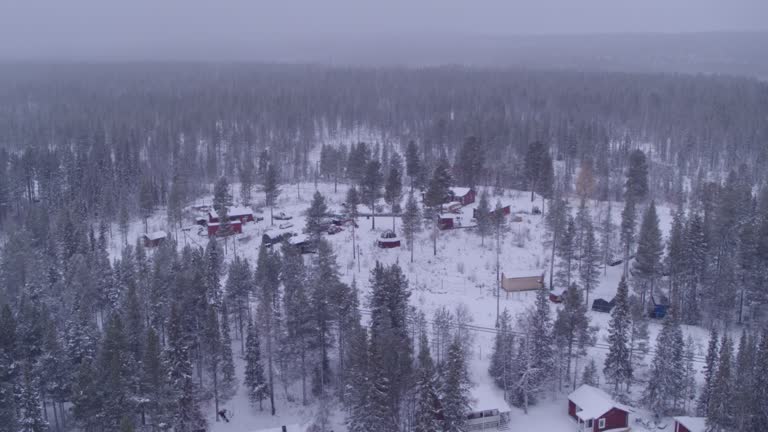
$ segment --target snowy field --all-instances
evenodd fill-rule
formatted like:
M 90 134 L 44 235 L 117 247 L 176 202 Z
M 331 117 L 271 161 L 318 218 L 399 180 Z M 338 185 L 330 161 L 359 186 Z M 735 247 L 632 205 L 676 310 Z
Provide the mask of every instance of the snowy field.
M 414 263 L 410 263 L 410 253 L 405 243 L 401 248 L 381 249 L 375 246 L 380 234 L 394 226 L 400 234 L 400 219 L 389 217 L 375 217 L 375 230 L 371 218 L 360 216 L 354 242 L 359 246 L 359 263 L 354 260 L 352 230 L 349 226 L 338 234 L 325 236 L 334 247 L 342 276 L 346 282 L 357 281 L 364 307 L 370 270 L 377 261 L 387 264 L 400 263 L 409 279 L 412 304 L 429 315 L 442 306 L 455 310 L 458 304 L 467 306 L 473 319 L 472 325 L 483 328 L 475 332 L 470 370 L 474 387 L 472 392 L 474 409 L 490 409 L 511 410 L 511 431 L 572 431 L 577 425 L 567 416 L 567 388 L 561 392 L 552 392 L 526 415 L 520 410 L 506 406 L 501 390 L 494 385 L 488 373 L 497 307 L 495 238 L 486 238 L 483 246 L 479 236 L 473 229 L 458 229 L 438 232 L 437 255 L 433 254 L 432 227 L 425 227 L 415 242 Z M 530 271 L 539 272 L 546 270 L 549 279 L 549 255 L 542 216 L 530 214 L 532 206 L 529 192 L 507 190 L 501 195 L 490 195 L 491 208 L 497 201 L 511 206 L 512 216 L 518 215 L 523 221 L 512 223 L 512 217 L 507 217 L 509 229 L 502 242 L 500 269 L 507 274 Z M 230 423 L 216 422 L 213 408 L 207 409 L 209 425 L 214 432 L 248 432 L 285 425 L 294 425 L 289 430 L 303 430 L 316 408 L 289 401 L 283 391 L 276 391 L 278 416 L 270 416 L 268 411 L 250 407 L 241 387 L 239 393 L 225 407 L 234 415 Z M 262 222 L 244 224 L 242 235 L 226 240 L 227 260 L 237 255 L 248 258 L 254 265 L 264 230 L 277 228 L 281 221 L 270 227 L 269 209 L 263 209 L 263 195 L 258 190 L 254 192 L 256 214 L 265 218 Z M 275 211 L 293 215 L 291 231 L 300 234 L 306 224 L 304 214 L 316 189 L 313 183 L 284 184 Z M 609 314 L 589 311 L 591 325 L 599 327 L 597 345 L 589 350 L 601 370 L 606 347 Z M 590 299 L 612 299 L 623 269 L 621 265 L 608 268 Z M 534 303 L 534 292 L 503 294 L 499 300 L 501 310 L 508 309 L 513 317 Z M 316 187 L 325 197 L 330 211 L 340 213 L 348 185 L 339 184 L 335 193 L 333 184 L 321 183 Z M 204 247 L 207 241 L 204 230 L 193 226 L 190 231 L 176 230 L 171 232 L 181 246 L 188 244 Z M 696 342 L 696 368 L 702 367 L 708 334 L 704 328 L 682 326 L 685 335 L 691 334 Z M 191 226 L 195 217 L 205 216 L 192 210 L 191 205 L 211 205 L 212 196 L 204 196 L 189 205 L 185 213 L 185 226 Z M 165 209 L 160 208 L 148 222 L 148 231 L 167 230 Z M 671 223 L 670 208 L 658 206 L 662 232 L 666 234 Z M 131 223 L 129 238 L 132 242 L 144 232 L 144 220 Z M 334 432 L 344 431 L 343 414 L 338 406 L 334 411 Z M 236 355 L 238 376 L 242 377 L 243 364 L 239 356 L 241 343 L 235 339 L 233 351 Z M 590 203 L 597 226 L 606 203 Z M 654 343 L 660 324 L 652 321 L 649 326 L 651 347 Z M 119 254 L 121 239 L 116 234 L 112 239 L 112 254 Z M 618 225 L 622 204 L 614 203 L 612 213 Z M 646 430 L 631 421 L 632 431 Z M 232 196 L 239 197 L 238 185 L 233 185 Z M 632 416 L 646 417 L 648 413 L 638 410 Z M 471 215 L 471 209 L 464 208 L 462 214 Z M 578 371 L 587 362 L 582 358 Z M 639 389 L 634 389 L 633 398 L 637 398 Z M 557 305 L 550 303 L 554 315 Z M 572 202 L 571 207 L 575 214 L 576 203 Z M 538 196 L 534 205 L 541 205 Z M 367 212 L 362 205 L 359 212 Z M 672 423 L 666 418 L 662 423 Z

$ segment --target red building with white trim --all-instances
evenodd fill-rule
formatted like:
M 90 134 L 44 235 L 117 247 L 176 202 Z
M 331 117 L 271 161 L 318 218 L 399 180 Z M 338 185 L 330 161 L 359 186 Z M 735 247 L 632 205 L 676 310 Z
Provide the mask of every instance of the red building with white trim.
M 569 402 L 568 411 L 570 416 L 576 420 L 579 426 L 579 431 L 599 432 L 605 430 L 624 428 L 628 427 L 629 421 L 629 414 L 630 408 L 613 400 L 607 393 L 600 389 L 584 384 L 571 393 L 568 398 Z

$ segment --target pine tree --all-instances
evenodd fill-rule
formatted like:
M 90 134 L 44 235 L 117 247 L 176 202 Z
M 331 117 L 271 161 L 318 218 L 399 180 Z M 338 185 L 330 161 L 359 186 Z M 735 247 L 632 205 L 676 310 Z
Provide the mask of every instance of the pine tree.
M 546 227 L 550 234 L 551 238 L 550 273 L 550 279 L 549 283 L 550 289 L 553 288 L 555 259 L 555 255 L 559 248 L 560 240 L 568 226 L 568 216 L 570 212 L 567 202 L 561 195 L 558 190 L 552 202 L 549 211 L 546 215 Z
M 408 243 L 411 255 L 411 262 L 413 262 L 413 255 L 415 235 L 422 230 L 422 220 L 421 210 L 412 193 L 410 193 L 406 205 L 405 211 L 402 216 L 402 229 L 404 237 Z
M 372 159 L 366 166 L 363 177 L 360 184 L 361 200 L 367 204 L 370 208 L 372 221 L 372 229 L 375 229 L 375 215 L 376 211 L 375 206 L 376 201 L 380 197 L 383 178 L 381 171 L 381 163 L 376 159 Z
M 709 398 L 707 418 L 707 429 L 716 432 L 724 432 L 729 430 L 733 427 L 734 399 L 735 392 L 733 385 L 732 358 L 733 354 L 733 346 L 731 340 L 727 335 L 723 335 L 719 356 L 717 370 L 715 374 Z
M 464 356 L 459 339 L 454 339 L 449 349 L 445 369 L 445 374 L 441 400 L 442 402 L 444 422 L 444 431 L 449 432 L 461 432 L 464 427 L 466 416 L 470 406 L 470 383 Z
M 434 170 L 425 195 L 424 196 L 424 204 L 430 208 L 435 209 L 441 206 L 449 195 L 450 190 L 449 189 L 453 182 L 453 178 L 450 172 L 450 166 L 448 162 L 445 158 L 441 158 Z
M 471 136 L 466 138 L 456 155 L 456 163 L 453 165 L 457 175 L 458 184 L 464 186 L 475 187 L 479 179 L 480 174 L 483 173 L 483 167 L 485 160 L 485 155 L 484 148 L 479 138 Z
M 534 372 L 529 376 L 528 387 L 533 396 L 542 391 L 553 375 L 555 361 L 553 345 L 553 326 L 547 291 L 542 289 L 536 292 L 536 299 L 533 308 L 528 312 L 527 332 L 529 336 L 527 343 L 530 355 L 530 369 Z
M 104 423 L 107 429 L 117 429 L 125 412 L 129 412 L 134 408 L 130 402 L 134 378 L 134 372 L 129 365 L 129 352 L 122 322 L 120 315 L 116 314 L 109 319 L 106 330 L 98 364 L 100 374 L 98 387 L 110 390 L 102 395 L 103 412 L 102 414 Z
M 546 195 L 546 190 L 551 187 L 551 178 L 548 178 L 551 171 L 552 160 L 549 154 L 549 149 L 540 141 L 535 141 L 529 145 L 525 156 L 524 167 L 525 176 L 530 186 L 531 194 L 531 201 L 534 202 L 534 193 L 537 192 L 544 196 Z
M 631 152 L 629 156 L 629 164 L 627 174 L 625 199 L 635 202 L 641 202 L 647 197 L 649 188 L 648 185 L 648 168 L 645 153 L 638 149 Z
M 558 270 L 556 276 L 556 283 L 566 289 L 571 285 L 571 281 L 574 265 L 574 256 L 576 255 L 575 246 L 575 241 L 576 229 L 574 219 L 569 215 L 567 219 L 566 227 L 561 236 L 558 244 L 557 253 L 559 258 L 558 265 Z
M 11 432 L 16 431 L 17 418 L 16 413 L 16 401 L 14 396 L 17 366 L 15 357 L 16 349 L 16 323 L 9 305 L 5 304 L 0 312 L 0 431 L 5 432 Z
M 555 339 L 560 345 L 565 344 L 567 356 L 565 376 L 570 382 L 571 376 L 571 362 L 574 357 L 578 358 L 585 353 L 585 348 L 591 341 L 591 336 L 589 330 L 589 320 L 587 316 L 587 310 L 578 288 L 574 282 L 565 293 L 563 303 L 563 308 L 558 310 L 553 330 Z M 573 382 L 575 387 L 576 380 L 574 376 Z
M 263 410 L 262 404 L 268 395 L 268 386 L 264 374 L 264 369 L 261 360 L 261 354 L 259 336 L 257 326 L 249 321 L 248 324 L 245 360 L 245 374 L 244 383 L 247 389 L 247 393 L 250 401 L 254 405 L 258 402 L 260 410 Z
M 494 345 L 489 368 L 489 373 L 498 387 L 504 390 L 505 396 L 509 390 L 512 374 L 511 363 L 514 353 L 514 336 L 511 329 L 511 318 L 508 309 L 505 308 L 500 315 L 498 330 L 495 337 Z
M 692 336 L 689 335 L 686 340 L 683 352 L 684 365 L 683 380 L 682 395 L 684 399 L 684 411 L 688 411 L 691 402 L 695 401 L 697 393 L 697 384 L 696 382 L 697 372 L 694 367 L 695 355 L 695 342 Z
M 220 386 L 222 355 L 222 343 L 218 315 L 216 309 L 209 307 L 206 312 L 202 338 L 202 346 L 205 351 L 205 363 L 209 374 L 212 380 L 212 390 L 214 402 L 214 413 L 218 413 L 219 409 L 221 390 Z
M 487 191 L 484 190 L 481 194 L 478 206 L 475 212 L 475 216 L 478 234 L 481 236 L 481 245 L 484 244 L 484 238 L 492 231 L 492 220 L 490 206 Z
M 255 181 L 255 166 L 252 159 L 248 153 L 239 168 L 240 192 L 240 197 L 242 204 L 246 206 L 250 205 L 252 197 L 252 191 Z
M 390 165 L 386 180 L 384 198 L 386 203 L 391 206 L 391 211 L 393 214 L 393 231 L 395 228 L 395 219 L 394 214 L 400 213 L 400 204 L 402 196 L 402 159 L 398 153 L 393 153 L 390 160 Z
M 168 331 L 168 339 L 164 354 L 165 367 L 168 371 L 168 386 L 172 391 L 172 405 L 169 410 L 172 414 L 172 425 L 175 431 L 191 432 L 205 429 L 206 424 L 198 405 L 196 391 L 193 379 L 193 370 L 189 354 L 189 344 L 183 330 L 183 324 L 180 315 L 175 305 L 171 309 Z
M 756 348 L 754 344 L 754 340 L 746 331 L 742 331 L 734 366 L 734 372 L 733 387 L 734 385 L 733 417 L 736 423 L 737 430 L 745 430 L 750 418 L 755 410 L 759 411 L 759 408 L 753 406 L 752 401 L 752 383 L 755 378 L 755 373 L 754 369 Z
M 141 364 L 142 369 L 139 383 L 141 396 L 147 401 L 144 405 L 148 408 L 149 414 L 153 424 L 161 423 L 166 402 L 165 385 L 164 379 L 166 371 L 163 363 L 161 359 L 161 349 L 159 337 L 151 327 L 147 332 L 145 347 Z
M 310 207 L 307 212 L 306 223 L 306 232 L 310 234 L 315 239 L 319 238 L 324 231 L 324 226 L 323 221 L 327 218 L 328 208 L 325 201 L 325 197 L 317 190 L 314 194 Z
M 704 381 L 698 403 L 697 412 L 698 416 L 708 416 L 711 396 L 715 380 L 715 375 L 717 371 L 719 346 L 718 333 L 713 327 L 710 334 L 710 339 L 708 344 L 708 348 L 705 360 L 705 365 L 703 369 Z
M 651 366 L 650 378 L 645 391 L 644 400 L 648 407 L 658 415 L 665 415 L 679 408 L 679 404 L 684 398 L 685 383 L 684 378 L 685 369 L 684 360 L 684 344 L 683 335 L 674 313 L 669 313 L 664 320 L 662 328 L 657 338 L 655 354 Z
M 584 368 L 580 384 L 591 385 L 589 386 L 598 387 L 599 385 L 599 377 L 597 371 L 597 367 L 595 362 L 593 358 L 590 358 L 590 360 Z
M 635 202 L 631 199 L 626 199 L 624 208 L 621 215 L 620 235 L 620 239 L 623 250 L 624 277 L 628 277 L 629 265 L 629 261 L 633 250 L 635 239 L 636 213 L 635 215 Z
M 280 300 L 279 284 L 280 268 L 281 264 L 280 259 L 276 252 L 269 251 L 262 244 L 257 261 L 257 266 L 254 276 L 259 300 L 258 309 L 259 323 L 263 331 L 263 336 L 266 343 L 268 388 L 271 414 L 275 416 L 276 410 L 274 400 L 274 355 L 277 350 L 277 337 L 280 326 L 279 306 Z
M 614 229 L 615 229 L 612 217 L 612 202 L 608 201 L 607 211 L 606 211 L 605 216 L 602 222 L 601 233 L 601 253 L 604 273 L 607 273 L 607 267 L 613 260 Z
M 631 381 L 633 372 L 629 342 L 631 327 L 631 320 L 629 307 L 628 290 L 626 281 L 623 277 L 618 286 L 614 307 L 611 311 L 611 318 L 609 322 L 609 336 L 608 340 L 609 350 L 605 360 L 603 372 L 609 382 L 614 384 L 613 390 L 616 395 L 618 393 L 620 385 Z
M 751 389 L 752 406 L 753 410 L 750 424 L 748 426 L 750 432 L 756 432 L 762 429 L 768 420 L 768 408 L 764 402 L 768 399 L 768 377 L 765 372 L 768 368 L 768 329 L 763 331 L 761 342 L 755 356 L 755 363 L 754 368 L 755 374 Z
M 585 297 L 585 304 L 589 307 L 589 294 L 598 286 L 599 280 L 600 267 L 602 259 L 592 223 L 587 226 L 584 239 L 579 270 L 579 279 L 584 289 Z
M 20 415 L 18 425 L 18 432 L 44 432 L 48 430 L 48 425 L 42 416 L 41 404 L 39 392 L 39 383 L 36 378 L 32 376 L 32 372 L 27 370 L 24 375 L 24 382 L 22 388 L 20 400 Z
M 221 225 L 220 229 L 225 231 L 228 226 L 229 217 L 228 212 L 233 203 L 233 198 L 231 194 L 229 184 L 225 176 L 221 176 L 216 182 L 214 186 L 213 207 L 217 214 Z
M 440 423 L 441 413 L 439 400 L 436 387 L 436 377 L 433 363 L 429 349 L 429 344 L 426 333 L 423 331 L 419 339 L 419 345 L 420 349 L 418 357 L 419 361 L 418 368 L 418 374 L 416 386 L 416 400 L 414 432 L 438 432 L 441 430 Z
M 215 236 L 211 236 L 205 250 L 205 267 L 204 271 L 206 295 L 206 301 L 210 304 L 218 306 L 222 300 L 221 284 L 220 280 L 223 272 L 223 258 L 221 249 Z
M 653 298 L 656 281 L 660 278 L 662 273 L 661 260 L 663 253 L 662 237 L 659 227 L 659 222 L 654 203 L 652 200 L 643 217 L 639 234 L 636 258 L 632 270 L 634 285 L 635 289 L 640 295 L 641 305 L 644 307 L 649 296 Z
M 274 226 L 274 215 L 273 213 L 274 207 L 281 192 L 280 187 L 280 179 L 278 169 L 274 162 L 270 162 L 264 175 L 263 182 L 263 191 L 265 195 L 265 203 L 270 209 L 270 224 Z
M 411 192 L 416 188 L 420 189 L 423 187 L 424 179 L 424 170 L 420 159 L 417 144 L 413 141 L 409 141 L 406 150 L 406 166 L 407 174 L 410 180 Z
M 683 322 L 690 324 L 698 324 L 700 319 L 700 304 L 699 300 L 700 296 L 699 290 L 701 282 L 705 279 L 708 249 L 703 218 L 697 213 L 693 213 L 689 218 L 685 233 L 685 278 L 684 293 L 681 298 L 684 305 L 682 309 Z
M 221 332 L 221 373 L 222 377 L 221 386 L 221 398 L 225 401 L 230 399 L 236 393 L 237 383 L 235 372 L 235 368 L 232 350 L 232 341 L 230 333 L 229 315 L 228 310 L 227 303 L 224 302 L 221 309 L 221 316 L 220 320 Z
M 684 214 L 681 207 L 674 215 L 672 226 L 667 244 L 667 255 L 664 263 L 664 267 L 669 275 L 670 289 L 670 294 L 672 305 L 676 310 L 680 311 L 682 303 L 681 297 L 683 281 L 686 269 L 685 268 L 685 225 Z

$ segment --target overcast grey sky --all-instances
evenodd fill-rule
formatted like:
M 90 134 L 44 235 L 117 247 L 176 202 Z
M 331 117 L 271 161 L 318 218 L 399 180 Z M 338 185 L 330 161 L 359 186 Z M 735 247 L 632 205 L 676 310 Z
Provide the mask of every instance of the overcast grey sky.
M 198 45 L 210 48 L 234 43 L 243 44 L 285 40 L 302 40 L 320 37 L 351 35 L 362 38 L 413 35 L 503 35 L 638 32 L 680 32 L 768 30 L 768 0 L 410 0 L 281 0 L 0 0 L 0 58 L 19 57 L 35 58 L 102 57 L 124 53 L 137 56 L 159 47 L 193 49 Z

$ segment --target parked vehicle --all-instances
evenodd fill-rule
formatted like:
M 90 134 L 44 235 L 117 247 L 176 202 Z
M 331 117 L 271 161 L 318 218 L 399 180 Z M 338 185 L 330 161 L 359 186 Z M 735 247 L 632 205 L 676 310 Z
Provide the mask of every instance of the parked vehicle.
M 283 212 L 280 212 L 272 217 L 276 220 L 291 220 L 293 217 Z

